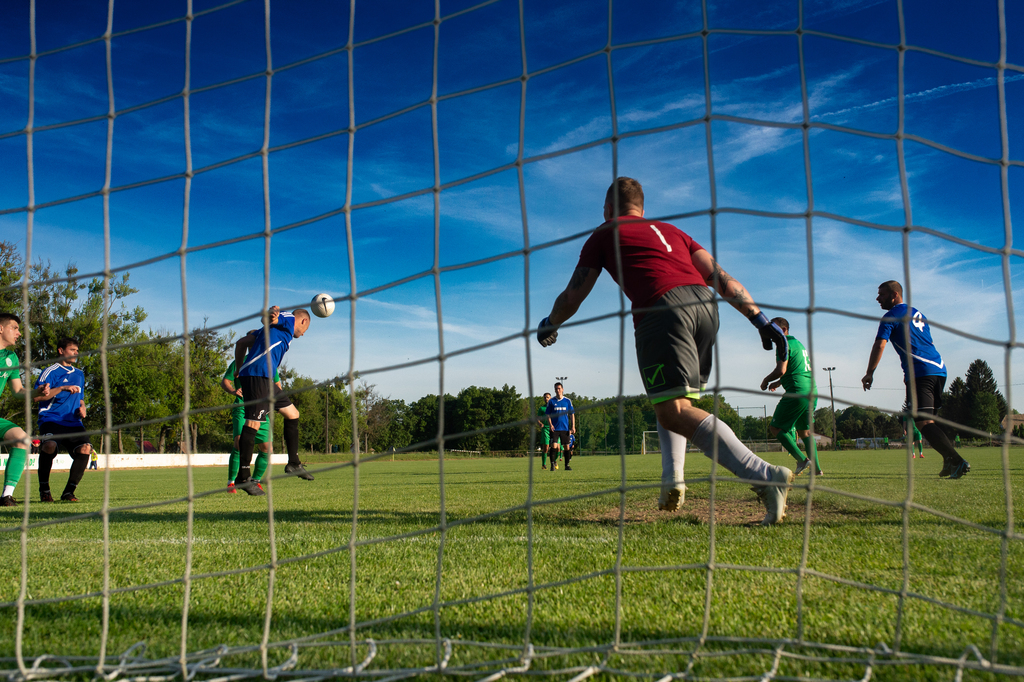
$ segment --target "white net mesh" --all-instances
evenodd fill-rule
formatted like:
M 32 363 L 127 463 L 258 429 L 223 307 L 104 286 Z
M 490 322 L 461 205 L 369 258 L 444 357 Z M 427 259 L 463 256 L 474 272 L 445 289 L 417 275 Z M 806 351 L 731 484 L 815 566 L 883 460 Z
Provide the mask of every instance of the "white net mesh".
M 310 253 L 308 268 L 344 273 L 350 293 L 332 292 L 348 320 L 348 364 L 338 361 L 337 338 L 321 342 L 333 359 L 309 391 L 341 379 L 432 376 L 441 402 L 432 510 L 403 510 L 403 495 L 360 469 L 359 430 L 353 419 L 354 462 L 328 469 L 348 473 L 331 509 L 298 527 L 295 512 L 269 496 L 269 515 L 237 517 L 239 532 L 263 542 L 259 559 L 206 551 L 216 543 L 201 505 L 217 491 L 198 488 L 190 464 L 185 496 L 111 506 L 112 470 L 104 474 L 102 509 L 81 515 L 38 516 L 30 501 L 3 526 L 5 635 L 2 670 L 11 679 L 96 676 L 136 679 L 359 676 L 393 680 L 436 671 L 492 679 L 521 672 L 580 679 L 603 673 L 652 678 L 863 679 L 893 673 L 910 679 L 977 671 L 1024 675 L 1024 613 L 1019 589 L 1023 538 L 1013 512 L 1020 490 L 1007 434 L 1001 446 L 1002 515 L 982 521 L 963 518 L 916 499 L 913 479 L 884 498 L 807 482 L 802 537 L 739 535 L 713 511 L 730 503 L 718 473 L 688 478 L 690 488 L 709 482 L 708 516 L 701 546 L 673 552 L 636 531 L 629 493 L 650 496 L 655 484 L 631 481 L 623 453 L 619 480 L 554 498 L 535 492 L 536 465 L 525 472 L 523 501 L 468 515 L 446 467 L 444 419 L 446 372 L 465 377 L 506 343 L 523 344 L 519 381 L 535 397 L 534 374 L 537 272 L 568 273 L 564 265 L 593 227 L 557 231 L 529 206 L 561 201 L 590 215 L 604 196 L 560 196 L 551 176 L 579 173 L 581 186 L 606 187 L 623 165 L 677 163 L 703 205 L 658 217 L 703 230 L 726 266 L 739 227 L 742 241 L 773 241 L 746 218 L 769 220 L 806 254 L 806 275 L 779 277 L 784 287 L 801 289 L 807 305 L 787 305 L 786 291 L 767 293 L 774 310 L 805 316 L 811 354 L 819 326 L 877 319 L 819 303 L 820 260 L 851 247 L 840 238 L 844 227 L 898 236 L 903 282 L 913 279 L 912 245 L 925 238 L 967 255 L 998 259 L 1006 335 L 976 334 L 971 327 L 932 322 L 946 333 L 1004 350 L 1006 399 L 1010 405 L 1016 334 L 1012 278 L 1024 253 L 1013 247 L 1011 174 L 1024 163 L 1011 155 L 1007 84 L 1024 77 L 1024 67 L 1008 61 L 1008 7 L 996 4 L 999 49 L 995 62 L 913 45 L 901 2 L 886 6 L 897 40 L 875 40 L 804 28 L 805 3 L 795 6 L 796 21 L 776 29 L 717 26 L 705 1 L 693 28 L 675 34 L 614 4 L 587 6 L 603 22 L 547 16 L 548 34 L 530 34 L 526 3 L 486 2 L 449 11 L 437 1 L 425 17 L 398 31 L 378 31 L 374 13 L 321 7 L 313 53 L 287 61 L 273 59 L 271 0 L 201 7 L 115 32 L 121 12 L 135 11 L 111 2 L 99 38 L 73 32 L 36 44 L 42 21 L 32 0 L 24 21 L 29 51 L 0 58 L 0 67 L 25 70 L 27 121 L 0 134 L 10 175 L 24 157 L 27 202 L 5 202 L 0 219 L 24 221 L 22 297 L 26 330 L 37 216 L 103 209 L 92 233 L 76 235 L 89 271 L 69 281 L 103 277 L 105 302 L 121 272 L 153 272 L 154 288 L 181 281 L 181 338 L 187 341 L 197 298 L 233 298 L 238 291 L 262 285 L 264 309 L 282 280 L 317 280 L 278 253 Z M 906 60 L 935 57 L 984 71 L 997 92 L 998 140 L 979 153 L 906 131 Z M 992 174 L 1003 223 L 977 241 L 913 219 L 909 177 L 932 154 L 945 155 Z M 799 75 L 797 103 L 786 112 L 748 101 L 743 108 L 720 104 L 712 55 L 720 40 L 785 40 Z M 816 115 L 816 89 L 830 76 L 805 57 L 810 42 L 816 50 L 877 50 L 896 63 L 893 97 Z M 839 151 L 859 145 L 896 158 L 896 195 L 875 214 L 843 203 L 834 190 L 845 177 L 816 178 L 814 136 Z M 763 170 L 792 175 L 806 206 L 781 201 L 753 208 L 742 192 L 718 180 L 729 147 L 797 137 L 792 167 Z M 105 62 L 106 113 L 59 112 L 36 92 L 39 61 L 76 60 L 99 49 Z M 55 586 L 35 582 L 33 539 L 52 526 L 90 523 L 102 555 L 101 572 L 83 581 L 61 573 Z M 160 31 L 182 32 L 185 87 L 142 101 L 131 86 L 147 68 L 125 59 L 126 79 L 119 85 L 117 49 L 133 55 Z M 849 533 L 867 533 L 891 509 L 898 529 L 885 570 L 819 571 L 814 565 Z M 180 238 L 135 259 L 123 257 L 131 229 L 151 230 L 156 219 L 114 211 L 117 196 L 134 196 L 141 205 L 167 200 L 164 192 L 184 198 Z M 614 310 L 575 321 L 562 334 L 613 339 L 618 360 L 618 450 L 626 451 L 622 399 L 633 374 L 625 297 Z M 480 26 L 516 35 L 522 61 L 479 83 L 463 73 L 456 90 L 442 90 L 438 72 L 473 60 L 472 42 L 490 39 Z M 103 151 L 103 181 L 50 180 L 40 201 L 35 160 L 40 143 Z M 99 604 L 87 656 L 54 640 L 45 651 L 27 643 L 35 622 L 81 605 Z M 495 301 L 509 310 L 485 337 L 458 336 L 444 309 L 478 290 L 477 272 L 504 277 L 508 291 L 470 309 L 491 320 Z M 416 323 L 436 331 L 436 349 L 394 341 L 361 310 L 404 306 L 407 291 L 433 299 Z M 930 533 L 964 553 L 949 566 L 952 581 L 977 573 L 982 584 L 933 593 L 919 587 L 914 569 Z M 563 550 L 549 547 L 567 528 L 544 528 L 545 522 L 598 495 L 615 499 L 610 535 L 579 531 Z M 239 48 L 265 54 L 265 69 L 233 73 L 231 59 L 193 61 L 196 41 L 215 41 L 216 30 L 247 34 Z M 569 124 L 594 91 L 572 92 L 572 75 L 584 68 L 605 72 L 607 115 L 588 129 Z M 818 489 L 863 515 L 862 527 L 814 528 L 810 511 Z M 217 206 L 217 194 L 233 181 L 223 171 L 244 168 L 261 179 L 250 205 Z M 185 503 L 183 527 L 151 519 L 150 546 L 128 539 L 118 524 L 144 523 L 149 510 Z M 121 130 L 154 149 L 148 174 L 118 169 Z M 166 619 L 180 620 L 180 641 L 171 654 L 147 655 L 149 620 Z M 643 70 L 695 57 L 699 69 L 678 71 L 676 91 L 647 91 Z M 305 87 L 323 92 L 320 111 L 276 110 L 275 90 Z M 105 433 L 194 418 L 187 389 L 176 414 L 124 424 L 116 422 L 107 390 Z M 478 248 L 456 212 L 523 236 Z M 422 57 L 390 71 L 390 45 L 401 36 L 416 36 Z M 866 611 L 884 613 L 862 640 L 830 620 Z M 395 151 L 382 142 L 405 133 L 398 121 L 414 120 L 430 138 L 429 153 L 400 137 Z M 414 234 L 386 217 L 396 206 L 432 221 L 432 230 Z M 384 230 L 419 248 L 420 260 L 410 261 L 374 240 Z M 590 623 L 559 621 L 557 603 L 594 603 Z M 371 157 L 401 152 L 404 177 L 382 178 Z M 215 593 L 236 595 L 243 607 L 221 617 L 202 606 Z M 788 625 L 752 635 L 749 621 L 773 612 L 776 599 Z M 300 178 L 274 174 L 273 164 L 293 153 L 310 170 Z M 772 543 L 757 563 L 736 562 L 736 546 Z M 224 93 L 263 105 L 224 112 L 210 102 Z M 263 268 L 209 273 L 231 248 L 232 257 Z M 413 555 L 434 557 L 432 574 L 403 574 Z M 560 552 L 588 557 L 589 570 L 562 572 Z M 598 49 L 572 50 L 596 24 L 606 33 Z M 715 391 L 757 392 L 722 381 L 722 349 L 711 382 Z M 480 564 L 494 579 L 466 586 L 463 566 Z M 373 525 L 382 509 L 410 517 L 390 530 Z M 880 131 L 870 113 L 895 108 L 895 130 Z M 931 641 L 916 634 L 919 620 L 949 625 Z M 101 359 L 105 388 L 111 351 L 104 314 Z M 117 563 L 146 555 L 129 584 Z M 506 155 L 498 165 L 472 161 L 481 149 Z M 257 151 L 231 136 L 262 130 Z M 509 555 L 473 542 L 498 534 Z M 665 153 L 666 148 L 703 149 L 704 159 Z M 212 328 L 225 329 L 248 321 L 225 314 Z M 331 603 L 306 603 L 306 594 L 328 591 Z M 241 8 L 262 7 L 262 30 Z M 169 554 L 183 561 L 183 571 L 159 566 Z M 658 450 L 654 432 L 641 434 L 645 451 Z M 551 122 L 533 143 L 527 125 Z M 944 522 L 942 531 L 914 522 L 921 517 Z M 380 97 L 381 90 L 409 92 L 404 100 Z M 24 357 L 40 361 L 26 333 Z M 188 384 L 191 360 L 186 342 L 183 370 Z M 258 230 L 224 229 L 233 219 Z M 873 172 L 851 161 L 850 174 Z M 369 535 L 359 525 L 369 507 Z M 242 597 L 256 585 L 258 602 Z M 302 53 L 285 40 L 282 52 Z

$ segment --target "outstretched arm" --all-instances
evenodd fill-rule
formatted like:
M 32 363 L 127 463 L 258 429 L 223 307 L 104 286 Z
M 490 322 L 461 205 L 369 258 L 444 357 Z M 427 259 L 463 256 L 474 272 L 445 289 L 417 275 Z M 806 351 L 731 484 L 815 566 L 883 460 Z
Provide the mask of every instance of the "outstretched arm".
M 759 307 L 754 303 L 749 293 L 741 283 L 726 272 L 706 250 L 702 249 L 691 255 L 693 264 L 704 279 L 706 284 L 716 289 L 721 296 L 746 317 L 750 319 L 756 316 L 761 312 Z
M 580 266 L 575 269 L 566 288 L 557 297 L 549 316 L 542 320 L 538 329 L 538 341 L 545 347 L 554 343 L 557 337 L 557 328 L 575 314 L 582 303 L 590 293 L 600 274 L 600 269 L 585 267 Z
M 44 383 L 30 392 L 30 396 L 34 402 L 37 402 L 51 398 L 60 389 L 51 389 L 50 383 Z M 25 388 L 20 378 L 16 377 L 10 379 L 12 391 L 15 395 L 22 396 L 24 395 Z
M 574 271 L 566 288 L 556 299 L 551 312 L 548 318 L 552 325 L 559 326 L 569 319 L 577 312 L 579 307 L 592 290 L 600 274 L 600 270 L 586 267 L 577 267 Z
M 887 342 L 886 339 L 876 338 L 871 350 L 866 373 L 862 379 L 862 386 L 865 391 L 870 390 L 873 383 L 873 374 L 879 363 L 884 351 Z
M 788 341 L 778 326 L 770 321 L 755 303 L 743 285 L 727 273 L 721 267 L 706 250 L 701 249 L 691 255 L 692 262 L 703 277 L 707 285 L 716 288 L 719 294 L 748 319 L 757 329 L 762 341 L 762 345 L 765 350 L 771 350 L 774 344 L 780 357 L 788 357 Z

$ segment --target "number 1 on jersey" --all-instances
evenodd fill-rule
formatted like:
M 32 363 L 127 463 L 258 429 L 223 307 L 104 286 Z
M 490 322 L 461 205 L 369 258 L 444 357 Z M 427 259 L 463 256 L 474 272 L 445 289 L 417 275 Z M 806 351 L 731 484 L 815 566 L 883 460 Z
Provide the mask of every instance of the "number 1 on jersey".
M 656 233 L 658 237 L 665 246 L 667 250 L 667 252 L 672 253 L 672 248 L 665 238 L 662 233 L 655 225 L 651 224 L 650 226 L 652 230 Z

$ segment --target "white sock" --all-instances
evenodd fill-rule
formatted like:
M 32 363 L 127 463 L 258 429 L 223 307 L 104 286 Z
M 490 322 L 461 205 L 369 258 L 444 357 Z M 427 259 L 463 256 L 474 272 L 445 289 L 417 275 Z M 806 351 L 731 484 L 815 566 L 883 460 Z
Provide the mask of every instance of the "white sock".
M 697 428 L 692 439 L 693 443 L 702 450 L 708 458 L 713 458 L 715 450 L 715 443 L 717 439 L 718 460 L 719 464 L 738 477 L 745 479 L 771 481 L 770 465 L 747 448 L 742 443 L 725 423 L 715 419 L 713 415 L 709 415 Z
M 3 489 L 2 497 L 12 496 L 16 486 L 10 485 L 5 485 Z
M 661 481 L 663 487 L 671 487 L 684 482 L 684 471 L 686 447 L 686 438 L 666 429 L 659 422 L 657 426 L 662 460 L 662 476 Z

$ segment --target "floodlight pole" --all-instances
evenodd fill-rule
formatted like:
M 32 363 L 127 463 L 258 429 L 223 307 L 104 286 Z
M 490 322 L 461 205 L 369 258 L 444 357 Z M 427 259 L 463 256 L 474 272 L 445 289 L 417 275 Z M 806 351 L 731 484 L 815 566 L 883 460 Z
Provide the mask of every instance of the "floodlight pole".
M 836 421 L 834 405 L 834 395 L 832 377 L 832 372 L 837 368 L 833 367 L 824 367 L 823 370 L 829 373 L 830 393 L 833 431 L 833 450 L 837 450 L 837 440 Z

